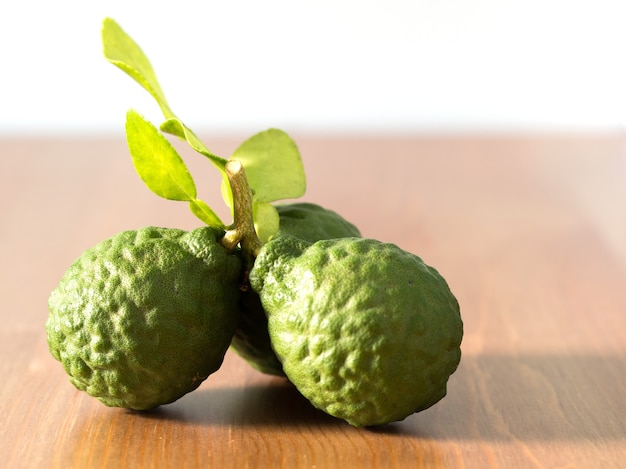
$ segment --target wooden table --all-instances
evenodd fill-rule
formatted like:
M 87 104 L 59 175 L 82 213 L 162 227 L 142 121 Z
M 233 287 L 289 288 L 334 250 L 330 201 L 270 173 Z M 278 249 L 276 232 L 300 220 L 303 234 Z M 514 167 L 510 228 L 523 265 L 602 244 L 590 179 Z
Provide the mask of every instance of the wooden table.
M 616 135 L 472 136 L 329 138 L 296 137 L 303 156 L 310 186 L 305 198 L 334 209 L 358 225 L 365 236 L 396 243 L 441 270 L 460 301 L 465 327 L 462 362 L 449 383 L 448 396 L 433 407 L 402 422 L 376 429 L 355 429 L 312 408 L 287 382 L 257 373 L 229 351 L 222 368 L 193 393 L 152 413 L 137 413 L 107 407 L 73 388 L 61 367 L 48 353 L 44 330 L 48 295 L 71 262 L 86 248 L 119 231 L 153 224 L 191 229 L 199 224 L 183 204 L 154 197 L 136 176 L 122 138 L 20 138 L 0 140 L 1 273 L 0 388 L 0 466 L 9 468 L 174 467 L 306 467 L 617 468 L 626 466 L 626 135 Z M 179 146 L 200 186 L 200 197 L 223 211 L 216 173 L 207 161 Z M 208 137 L 203 140 L 218 154 L 228 155 L 242 139 Z

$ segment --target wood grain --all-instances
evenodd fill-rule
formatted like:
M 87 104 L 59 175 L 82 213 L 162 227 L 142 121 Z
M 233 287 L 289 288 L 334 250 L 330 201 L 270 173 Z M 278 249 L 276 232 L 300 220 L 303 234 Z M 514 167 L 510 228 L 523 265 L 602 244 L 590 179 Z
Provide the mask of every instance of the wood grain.
M 68 266 L 84 249 L 119 231 L 149 225 L 193 228 L 199 224 L 182 204 L 159 199 L 147 190 L 133 171 L 124 141 L 104 138 L 62 139 L 5 139 L 0 141 L 0 257 L 1 262 L 0 397 L 0 468 L 160 467 L 413 468 L 619 468 L 626 457 L 626 136 L 617 134 L 576 136 L 485 136 L 297 138 L 310 182 L 305 198 L 334 209 L 358 225 L 364 235 L 398 244 L 436 267 L 448 280 L 461 305 L 465 328 L 462 363 L 449 382 L 448 396 L 432 408 L 394 424 L 374 429 L 357 429 L 317 411 L 285 381 L 259 374 L 230 352 L 222 368 L 197 390 L 174 403 L 147 414 L 108 408 L 72 387 L 59 364 L 48 353 L 43 325 L 47 316 L 46 298 Z M 219 179 L 208 162 L 181 149 L 200 187 L 200 196 L 211 205 L 220 206 Z M 218 154 L 228 155 L 242 139 L 206 137 L 205 141 Z

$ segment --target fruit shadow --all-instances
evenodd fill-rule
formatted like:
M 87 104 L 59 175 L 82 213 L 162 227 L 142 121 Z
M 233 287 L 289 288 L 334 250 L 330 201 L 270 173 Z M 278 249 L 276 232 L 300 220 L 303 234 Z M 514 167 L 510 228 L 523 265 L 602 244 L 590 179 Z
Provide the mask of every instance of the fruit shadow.
M 626 438 L 626 401 L 623 396 L 626 360 L 621 356 L 497 355 L 463 356 L 461 364 L 448 383 L 448 394 L 444 399 L 430 408 L 410 416 L 405 420 L 378 427 L 354 429 L 374 434 L 435 440 L 476 441 L 602 441 Z M 269 378 L 239 387 L 207 387 L 196 390 L 175 403 L 141 415 L 145 418 L 176 420 L 182 423 L 200 425 L 293 427 L 306 428 L 329 428 L 348 432 L 354 427 L 315 408 L 286 380 Z
M 284 379 L 268 377 L 266 382 L 236 387 L 201 387 L 172 404 L 160 407 L 151 411 L 138 413 L 142 418 L 173 420 L 195 425 L 262 426 L 278 427 L 283 426 L 313 425 L 319 427 L 327 427 L 341 425 L 346 423 L 313 407 L 309 401 L 301 395 L 293 385 Z
M 140 418 L 164 420 L 173 420 L 183 424 L 209 426 L 214 425 L 248 427 L 297 428 L 350 430 L 356 428 L 343 421 L 315 408 L 287 379 L 267 377 L 264 382 L 240 387 L 212 387 L 200 388 L 172 404 L 160 407 L 151 411 L 136 413 Z M 371 433 L 392 435 L 403 433 L 403 427 L 395 423 L 373 427 L 363 427 L 358 430 Z

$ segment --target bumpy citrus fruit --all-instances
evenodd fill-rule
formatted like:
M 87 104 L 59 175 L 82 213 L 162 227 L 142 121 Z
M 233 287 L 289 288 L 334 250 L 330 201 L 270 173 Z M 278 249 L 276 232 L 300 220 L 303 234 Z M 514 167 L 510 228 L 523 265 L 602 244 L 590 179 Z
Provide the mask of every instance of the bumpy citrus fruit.
M 108 405 L 141 410 L 172 402 L 199 386 L 201 382 L 220 367 L 239 318 L 239 282 L 241 263 L 237 256 L 229 253 L 218 243 L 219 231 L 206 227 L 189 232 L 173 229 L 149 227 L 120 233 L 88 249 L 69 268 L 49 298 L 49 317 L 45 326 L 51 355 L 61 362 L 74 385 Z
M 313 203 L 302 202 L 297 203 L 278 205 L 276 207 L 280 217 L 280 224 L 277 236 L 284 235 L 290 235 L 311 242 L 322 240 L 350 237 L 360 237 L 361 233 L 356 226 L 345 219 L 337 213 Z
M 275 351 L 288 378 L 313 405 L 356 426 L 373 426 L 403 419 L 413 413 L 430 407 L 445 396 L 449 377 L 458 367 L 463 329 L 458 303 L 444 279 L 418 257 L 395 246 L 370 239 L 351 238 L 307 243 L 289 236 L 269 241 L 261 251 L 250 274 L 250 283 L 259 294 L 268 317 L 269 334 Z
M 279 376 L 285 376 L 282 367 L 271 346 L 267 323 L 267 317 L 256 292 L 250 290 L 242 294 L 242 319 L 233 338 L 231 348 L 254 368 L 264 373 Z M 326 209 L 316 204 L 304 202 L 280 205 L 276 207 L 280 217 L 280 229 L 276 236 L 289 235 L 308 241 L 313 242 L 324 239 L 330 239 L 346 237 L 360 237 L 360 233 L 357 227 L 332 210 Z

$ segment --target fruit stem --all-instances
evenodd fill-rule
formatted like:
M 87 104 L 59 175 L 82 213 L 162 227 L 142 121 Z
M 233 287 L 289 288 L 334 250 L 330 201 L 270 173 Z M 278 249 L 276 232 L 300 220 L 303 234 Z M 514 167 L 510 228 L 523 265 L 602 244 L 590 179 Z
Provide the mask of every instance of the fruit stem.
M 240 243 L 244 255 L 252 261 L 258 254 L 262 246 L 262 244 L 258 237 L 254 226 L 253 213 L 252 192 L 247 179 L 244 168 L 240 161 L 234 160 L 229 160 L 225 166 L 226 173 L 230 184 L 233 196 L 233 202 L 234 222 L 232 228 L 227 230 L 221 241 L 222 245 L 232 251 Z

